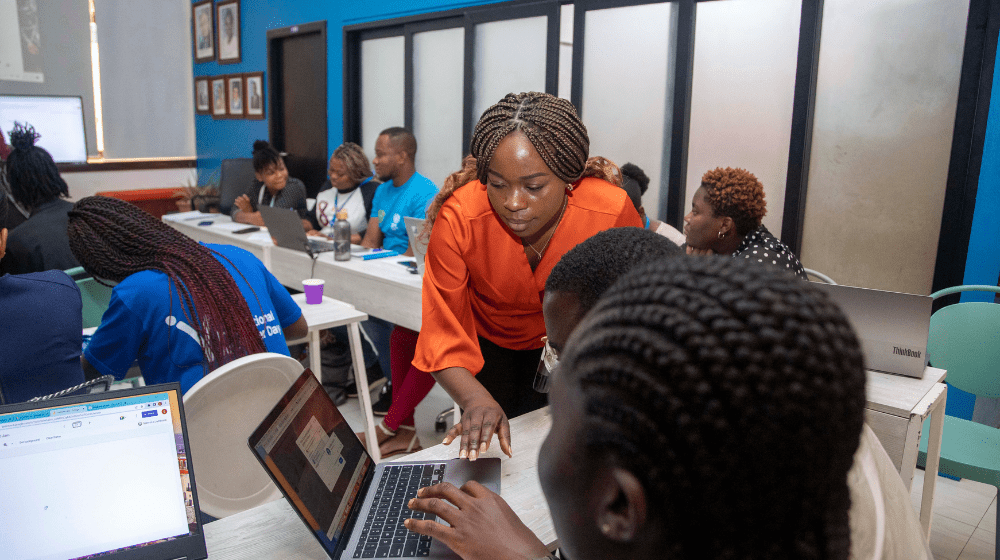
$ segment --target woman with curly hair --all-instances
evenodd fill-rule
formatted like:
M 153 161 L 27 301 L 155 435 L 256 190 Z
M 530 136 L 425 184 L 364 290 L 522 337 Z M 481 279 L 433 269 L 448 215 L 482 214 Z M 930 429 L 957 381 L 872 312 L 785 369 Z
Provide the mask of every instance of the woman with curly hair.
M 426 214 L 433 223 L 427 253 L 422 295 L 422 325 L 413 354 L 398 357 L 397 349 L 414 348 L 405 341 L 393 345 L 393 362 L 404 366 L 393 370 L 393 404 L 377 431 L 380 448 L 385 454 L 418 449 L 411 411 L 437 380 L 464 410 L 461 422 L 449 432 L 446 442 L 461 436 L 459 456 L 474 459 L 487 448 L 496 433 L 502 450 L 511 455 L 508 419 L 544 406 L 546 397 L 532 388 L 542 349 L 545 330 L 541 296 L 547 277 L 562 255 L 590 236 L 612 227 L 643 226 L 638 214 L 620 185 L 621 176 L 616 166 L 603 158 L 589 158 L 589 136 L 574 107 L 567 101 L 545 93 L 510 93 L 483 113 L 475 128 L 464 170 L 447 181 Z
M 806 275 L 800 262 L 790 249 L 773 236 L 760 221 L 766 213 L 765 194 L 761 183 L 753 174 L 744 169 L 727 167 L 710 170 L 704 174 L 701 185 L 693 195 L 692 209 L 684 218 L 684 230 L 687 240 L 687 253 L 695 255 L 728 254 L 733 257 L 786 270 L 804 279 Z
M 315 229 L 307 233 L 311 235 L 316 234 L 332 235 L 332 225 L 340 211 L 346 211 L 348 220 L 351 225 L 351 243 L 360 244 L 363 238 L 369 222 L 373 200 L 377 186 L 382 183 L 374 177 L 369 161 L 360 145 L 352 142 L 345 142 L 333 151 L 328 164 L 328 183 L 324 184 L 316 198 L 315 215 L 312 219 Z
M 777 270 L 726 259 L 657 259 L 633 269 L 610 287 L 572 333 L 554 375 L 550 394 L 552 426 L 539 454 L 539 476 L 562 550 L 573 560 L 608 559 L 734 560 L 771 559 L 846 560 L 851 552 L 849 472 L 863 426 L 866 380 L 861 349 L 846 317 L 817 289 Z M 441 540 L 465 559 L 506 558 L 550 558 L 548 551 L 499 496 L 472 481 L 460 489 L 446 483 L 421 489 L 408 507 L 438 515 L 448 526 L 437 521 L 409 519 L 406 528 Z

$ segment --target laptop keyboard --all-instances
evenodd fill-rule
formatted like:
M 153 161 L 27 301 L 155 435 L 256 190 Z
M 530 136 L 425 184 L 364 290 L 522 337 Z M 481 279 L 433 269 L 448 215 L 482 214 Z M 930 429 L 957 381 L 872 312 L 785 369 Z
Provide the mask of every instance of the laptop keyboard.
M 442 482 L 446 464 L 437 464 L 389 466 L 384 469 L 377 485 L 373 503 L 363 527 L 353 558 L 380 558 L 425 557 L 430 555 L 431 538 L 411 532 L 403 526 L 403 521 L 408 518 L 434 520 L 437 516 L 411 510 L 406 505 L 410 499 L 415 497 L 419 488 Z
M 333 242 L 323 241 L 310 239 L 308 241 L 310 248 L 313 252 L 326 252 L 335 250 L 335 246 Z

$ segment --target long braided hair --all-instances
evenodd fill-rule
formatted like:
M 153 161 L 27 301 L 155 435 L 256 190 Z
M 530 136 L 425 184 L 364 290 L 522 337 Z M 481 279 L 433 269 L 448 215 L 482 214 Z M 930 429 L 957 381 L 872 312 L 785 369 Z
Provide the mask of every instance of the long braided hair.
M 664 521 L 665 557 L 684 559 L 847 559 L 850 549 L 848 472 L 859 441 L 865 401 L 865 375 L 859 343 L 843 313 L 821 293 L 791 275 L 722 258 L 660 260 L 635 268 L 607 291 L 576 332 L 560 365 L 568 370 L 568 383 L 579 383 L 584 396 L 584 422 L 580 429 L 589 453 L 625 467 L 642 481 L 651 502 L 651 517 Z
M 218 254 L 187 237 L 130 203 L 109 197 L 93 196 L 80 199 L 69 213 L 68 231 L 70 247 L 75 257 L 89 273 L 100 279 L 120 282 L 130 275 L 145 270 L 155 270 L 166 274 L 182 301 L 185 320 L 195 329 L 204 352 L 206 373 L 240 357 L 267 351 L 256 327 L 253 315 L 237 284 L 221 262 L 212 255 Z
M 475 179 L 486 185 L 489 166 L 497 147 L 505 137 L 516 130 L 523 132 L 551 171 L 561 180 L 568 184 L 574 184 L 584 177 L 597 177 L 621 187 L 621 175 L 615 163 L 602 157 L 589 158 L 589 135 L 574 106 L 567 100 L 539 92 L 515 93 L 510 93 L 485 111 L 475 126 L 470 145 L 471 154 L 464 159 L 462 169 L 448 177 L 426 213 L 426 227 L 431 227 L 441 206 L 457 188 Z
M 20 204 L 29 209 L 34 209 L 43 204 L 59 198 L 69 196 L 67 184 L 61 176 L 51 155 L 44 149 L 35 145 L 40 136 L 31 125 L 14 122 L 14 127 L 10 132 L 10 144 L 13 149 L 8 156 L 4 169 L 11 196 Z

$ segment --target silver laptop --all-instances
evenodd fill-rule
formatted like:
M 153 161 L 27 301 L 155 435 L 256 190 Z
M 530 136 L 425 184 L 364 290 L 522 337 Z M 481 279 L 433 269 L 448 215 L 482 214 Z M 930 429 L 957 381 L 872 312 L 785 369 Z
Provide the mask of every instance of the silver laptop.
M 411 217 L 405 216 L 404 220 L 409 240 L 409 244 L 415 259 L 417 263 L 418 273 L 423 274 L 424 261 L 429 239 L 423 238 L 422 233 L 424 229 L 425 219 Z
M 207 557 L 205 539 L 198 517 L 198 501 L 179 384 L 168 384 L 0 407 L 0 536 L 0 558 L 37 559 L 99 558 L 117 560 L 142 558 L 151 560 L 202 559 Z
M 308 238 L 305 233 L 301 219 L 296 211 L 291 209 L 277 208 L 260 205 L 259 210 L 269 233 L 278 246 L 307 253 L 313 255 L 318 253 L 334 251 L 335 247 L 334 242 Z
M 861 342 L 867 369 L 917 378 L 921 378 L 928 362 L 927 347 L 932 300 L 929 296 L 883 291 L 846 286 L 815 283 L 816 287 L 824 291 L 842 310 L 850 321 Z
M 409 531 L 402 525 L 406 518 L 434 519 L 434 516 L 412 511 L 406 505 L 419 488 L 446 481 L 459 486 L 474 479 L 499 494 L 501 472 L 499 459 L 464 460 L 375 463 L 310 370 L 306 369 L 248 440 L 251 450 L 329 556 L 335 560 L 353 558 L 455 559 L 460 558 L 442 543 Z

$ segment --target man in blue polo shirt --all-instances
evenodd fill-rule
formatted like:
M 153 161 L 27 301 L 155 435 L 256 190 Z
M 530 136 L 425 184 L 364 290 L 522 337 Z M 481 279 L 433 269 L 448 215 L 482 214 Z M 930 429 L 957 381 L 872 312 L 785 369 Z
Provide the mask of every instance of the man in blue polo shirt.
M 437 193 L 438 189 L 433 182 L 415 171 L 416 138 L 406 128 L 394 127 L 382 131 L 376 142 L 373 162 L 376 174 L 383 182 L 377 189 L 373 200 L 370 220 L 362 246 L 373 248 L 381 247 L 407 255 L 411 255 L 404 217 L 424 218 L 426 210 Z

